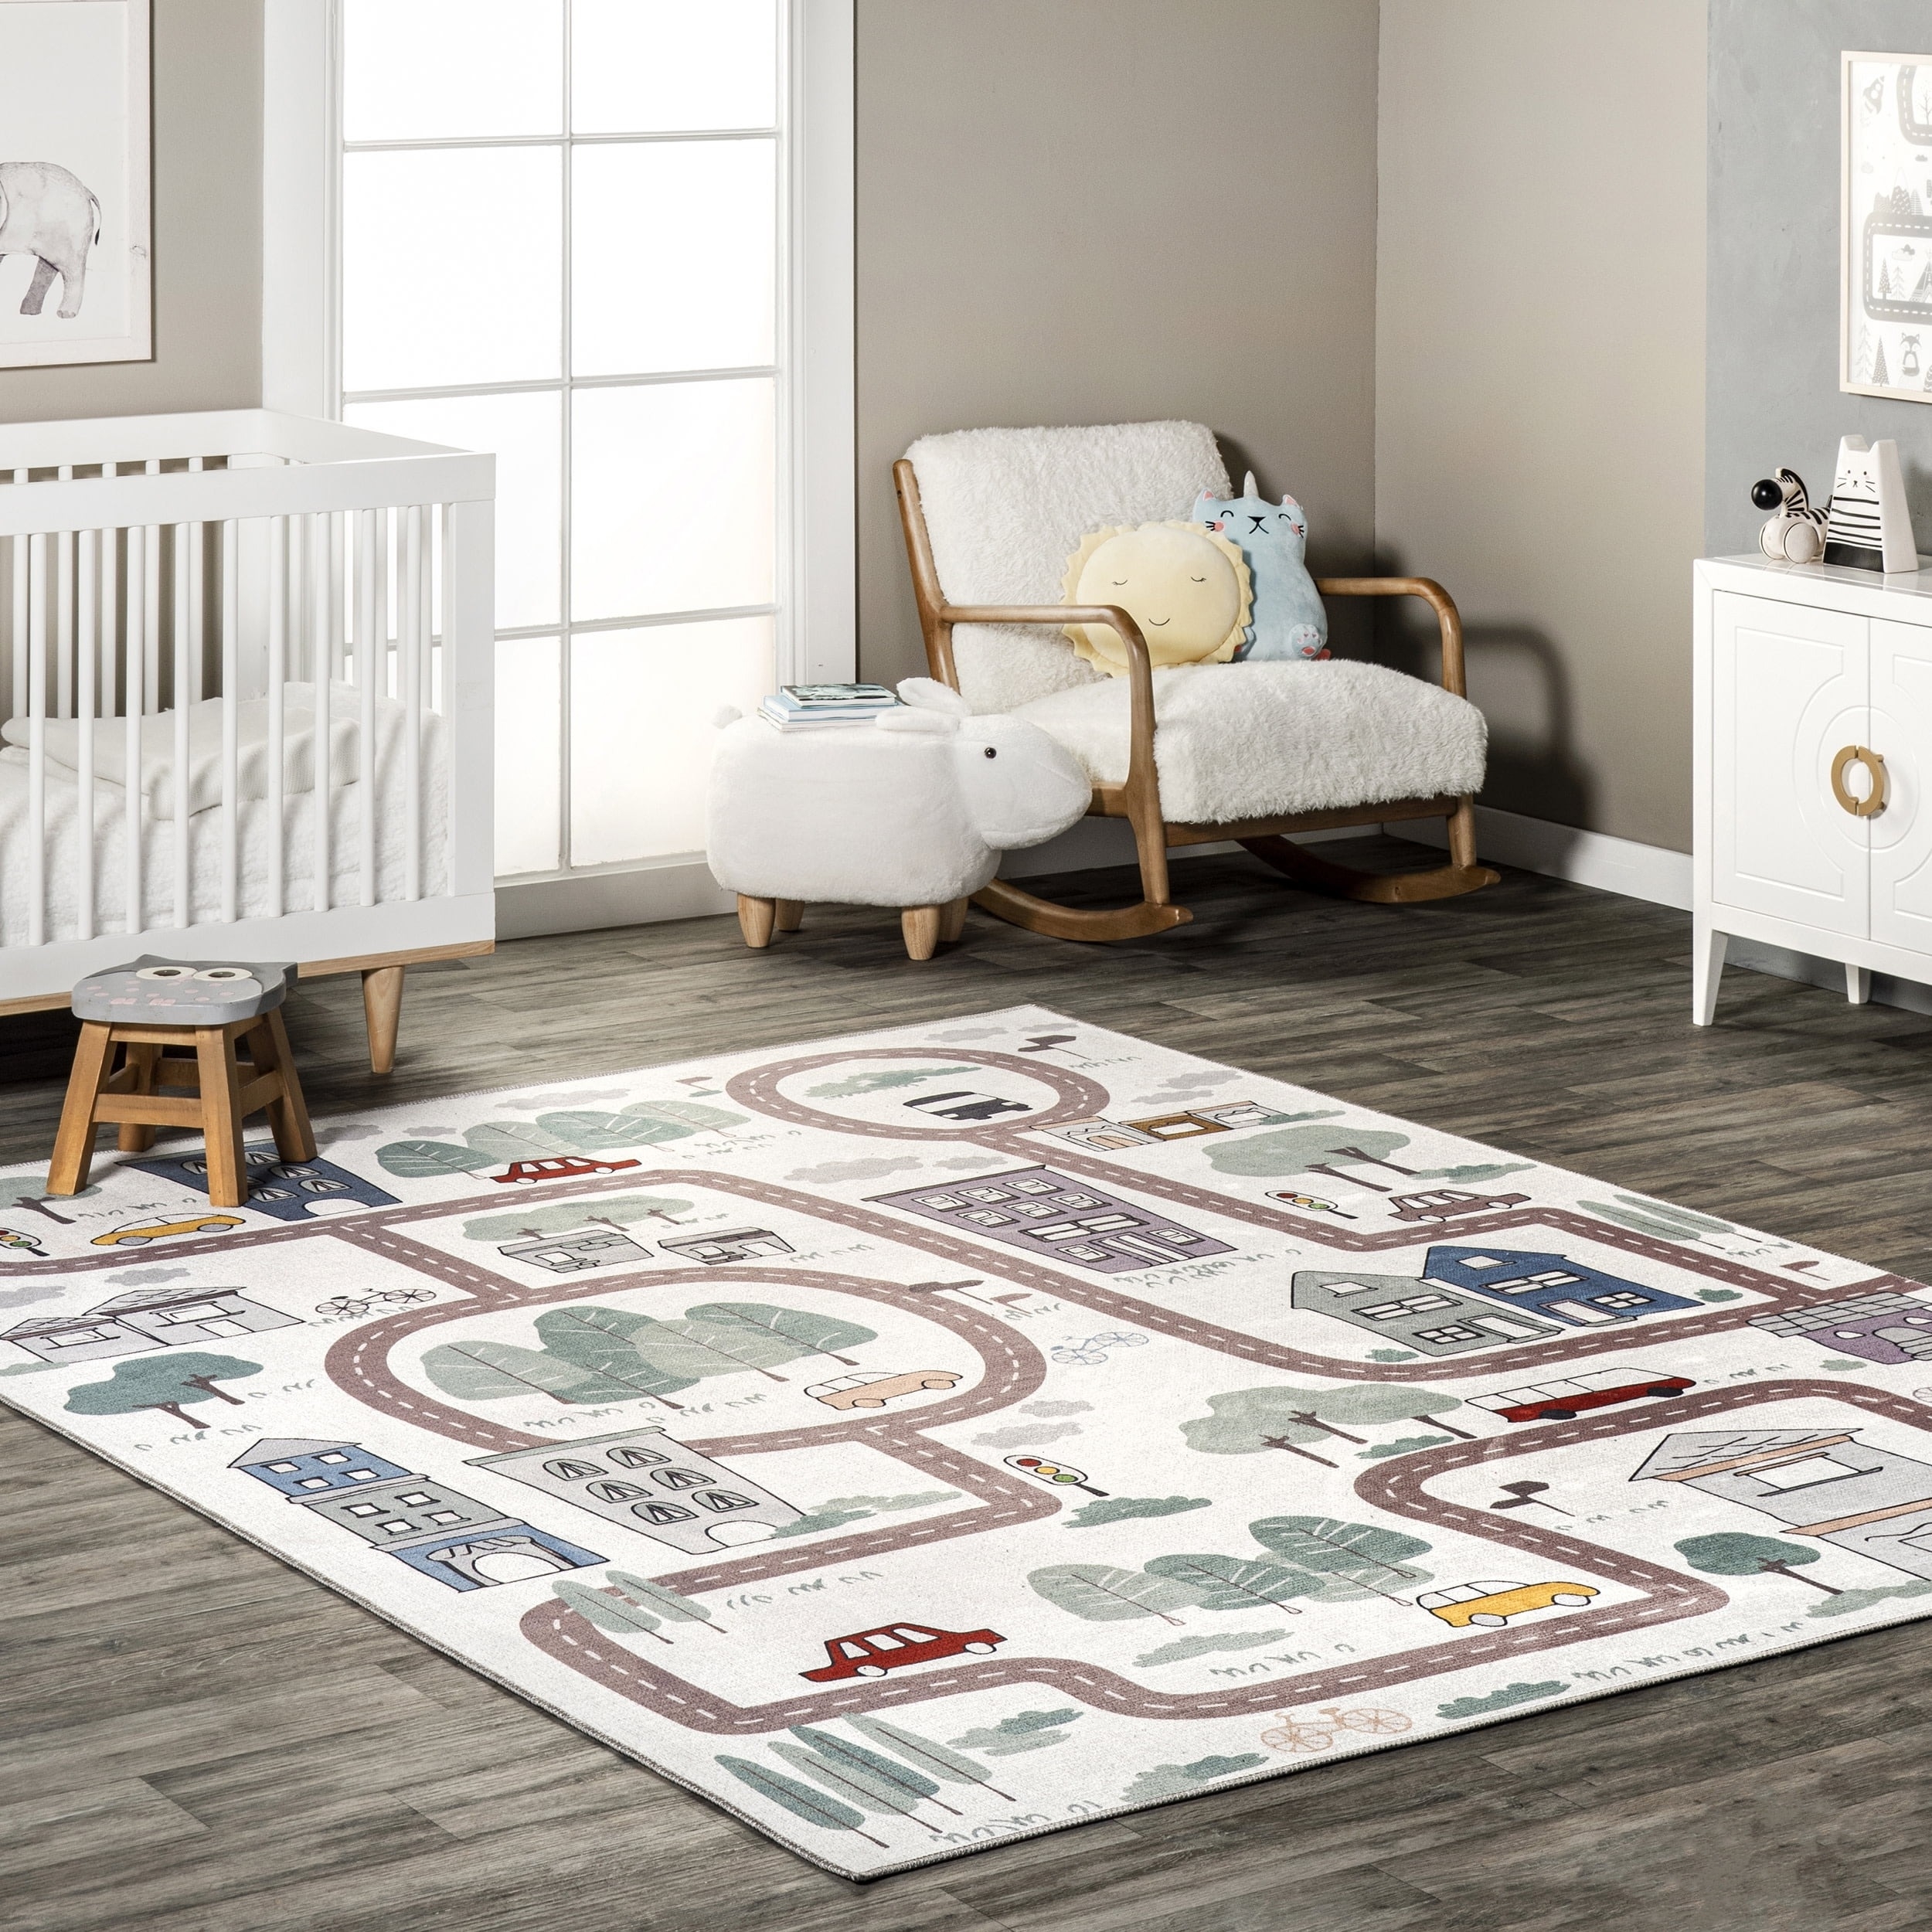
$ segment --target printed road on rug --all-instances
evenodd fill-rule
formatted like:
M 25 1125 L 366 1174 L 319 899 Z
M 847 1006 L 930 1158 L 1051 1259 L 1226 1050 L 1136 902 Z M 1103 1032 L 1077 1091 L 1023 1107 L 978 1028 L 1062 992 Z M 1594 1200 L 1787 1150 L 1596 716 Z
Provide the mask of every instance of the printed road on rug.
M 1927 1614 L 1932 1587 L 1932 1296 L 1871 1267 L 1034 1009 L 1026 1009 L 529 1090 L 454 1098 L 323 1128 L 324 1158 L 292 1166 L 253 1149 L 250 1205 L 213 1210 L 193 1155 L 104 1156 L 94 1189 L 65 1201 L 18 1169 L 0 1184 L 5 1400 L 835 1872 L 861 1878 L 1204 1791 Z

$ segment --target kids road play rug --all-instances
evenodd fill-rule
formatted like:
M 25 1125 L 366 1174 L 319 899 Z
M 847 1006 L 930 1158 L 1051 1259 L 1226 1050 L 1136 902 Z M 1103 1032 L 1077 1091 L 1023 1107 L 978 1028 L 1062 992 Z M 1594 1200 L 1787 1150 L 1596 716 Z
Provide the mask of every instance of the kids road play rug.
M 827 1868 L 857 1877 L 1932 1612 L 1932 1294 L 1872 1268 L 1031 1008 L 1027 1009 L 564 1085 L 453 1099 L 324 1129 L 324 1157 L 298 1165 L 255 1151 L 249 1206 L 212 1210 L 196 1158 L 104 1155 L 88 1195 L 55 1201 L 26 1173 L 0 1185 L 8 1401 Z

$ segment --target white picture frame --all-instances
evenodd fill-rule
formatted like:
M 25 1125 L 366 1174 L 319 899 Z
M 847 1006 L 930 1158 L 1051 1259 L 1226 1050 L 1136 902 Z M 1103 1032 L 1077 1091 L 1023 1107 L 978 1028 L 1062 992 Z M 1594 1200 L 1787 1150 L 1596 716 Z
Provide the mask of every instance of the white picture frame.
M 0 0 L 0 369 L 151 359 L 153 352 L 151 132 L 151 0 Z
M 1932 56 L 1846 50 L 1842 55 L 1841 333 L 1840 388 L 1843 393 L 1932 403 Z

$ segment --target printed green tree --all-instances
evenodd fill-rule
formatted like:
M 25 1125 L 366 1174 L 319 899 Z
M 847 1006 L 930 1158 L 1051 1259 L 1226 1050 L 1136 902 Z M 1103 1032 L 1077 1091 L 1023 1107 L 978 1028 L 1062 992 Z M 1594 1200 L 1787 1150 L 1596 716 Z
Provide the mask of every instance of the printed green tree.
M 1390 1584 L 1429 1581 L 1429 1573 L 1409 1566 L 1406 1559 L 1428 1553 L 1431 1546 L 1420 1539 L 1386 1528 L 1318 1516 L 1284 1516 L 1261 1519 L 1250 1524 L 1250 1532 L 1264 1548 L 1292 1566 L 1397 1603 L 1406 1600 L 1389 1588 Z
M 721 1636 L 726 1634 L 712 1619 L 713 1614 L 708 1607 L 693 1599 L 682 1595 L 665 1586 L 618 1570 L 607 1572 L 606 1584 L 619 1593 L 634 1608 L 653 1612 L 668 1623 L 695 1622 Z
M 213 1400 L 241 1406 L 241 1400 L 216 1386 L 218 1381 L 236 1379 L 261 1372 L 261 1366 L 230 1356 L 190 1351 L 165 1353 L 119 1361 L 106 1381 L 79 1385 L 70 1390 L 65 1407 L 68 1413 L 94 1416 L 124 1415 L 148 1410 L 160 1410 L 192 1429 L 203 1430 L 211 1425 L 187 1413 L 186 1406 Z
M 808 1311 L 792 1310 L 762 1303 L 720 1303 L 697 1304 L 687 1309 L 686 1318 L 728 1329 L 736 1328 L 777 1336 L 802 1352 L 826 1354 L 849 1367 L 859 1365 L 840 1350 L 859 1347 L 877 1338 L 876 1332 L 859 1325 Z
M 567 1233 L 594 1223 L 619 1228 L 648 1218 L 673 1222 L 694 1206 L 691 1201 L 647 1195 L 599 1198 L 595 1202 L 595 1213 L 587 1213 L 584 1205 L 566 1202 L 549 1206 L 536 1206 L 476 1219 L 464 1223 L 463 1233 L 469 1240 L 492 1242 Z
M 1259 1607 L 1279 1608 L 1294 1599 L 1327 1595 L 1335 1580 L 1303 1567 L 1274 1560 L 1215 1554 L 1175 1554 L 1152 1558 L 1143 1566 L 1149 1573 L 1179 1582 L 1191 1589 L 1195 1603 L 1207 1611 L 1249 1611 Z M 1350 1587 L 1349 1596 L 1361 1594 Z
M 1820 1580 L 1798 1574 L 1796 1566 L 1818 1562 L 1821 1553 L 1818 1549 L 1760 1535 L 1743 1532 L 1720 1532 L 1689 1538 L 1678 1542 L 1675 1547 L 1696 1570 L 1716 1575 L 1778 1574 L 1804 1583 L 1833 1597 L 1843 1593 Z
M 539 1115 L 533 1121 L 486 1121 L 465 1130 L 463 1145 L 426 1139 L 406 1140 L 379 1147 L 376 1158 L 386 1170 L 403 1178 L 437 1178 L 519 1160 L 600 1153 L 616 1149 L 661 1144 L 712 1129 L 741 1124 L 748 1117 L 689 1100 L 659 1100 L 635 1104 L 614 1114 L 574 1110 Z
M 717 1764 L 764 1799 L 807 1822 L 830 1831 L 850 1831 L 881 1849 L 889 1849 L 885 1842 L 863 1830 L 864 1814 L 849 1805 L 757 1763 L 730 1754 L 716 1754 Z
M 54 1212 L 46 1203 L 53 1199 L 81 1199 L 99 1194 L 98 1184 L 87 1186 L 71 1196 L 55 1196 L 46 1193 L 46 1174 L 15 1177 L 0 1182 L 0 1210 L 18 1207 L 29 1209 L 59 1225 L 72 1225 L 72 1218 Z
M 648 1634 L 661 1643 L 669 1644 L 670 1640 L 659 1634 L 660 1618 L 635 1604 L 609 1595 L 602 1590 L 584 1583 L 566 1580 L 553 1583 L 553 1594 L 596 1628 L 619 1635 Z
M 694 1386 L 696 1377 L 674 1374 L 644 1359 L 631 1345 L 633 1335 L 649 1324 L 650 1318 L 607 1305 L 583 1304 L 547 1311 L 536 1321 L 536 1330 L 546 1352 L 637 1395 L 653 1397 L 675 1411 L 682 1406 L 671 1399 L 672 1395 Z
M 847 1746 L 845 1753 L 824 1753 L 775 1740 L 769 1747 L 781 1760 L 865 1814 L 901 1816 L 937 1835 L 941 1828 L 917 1812 L 921 1794 L 903 1779 L 910 1777 L 903 1767 L 890 1765 L 891 1776 L 880 1774 L 860 1759 L 860 1747 Z M 864 1758 L 876 1758 L 876 1753 L 863 1753 Z
M 846 1721 L 876 1743 L 891 1750 L 929 1774 L 948 1782 L 981 1786 L 1008 1803 L 1015 1801 L 1012 1796 L 993 1784 L 989 1774 L 977 1763 L 947 1746 L 873 1716 L 855 1715 Z
M 422 1368 L 436 1388 L 463 1401 L 488 1402 L 539 1393 L 567 1403 L 595 1403 L 621 1401 L 657 1391 L 617 1379 L 551 1352 L 479 1339 L 439 1345 L 426 1352 Z
M 1339 1466 L 1304 1445 L 1336 1439 L 1362 1446 L 1367 1439 L 1340 1426 L 1344 1420 L 1364 1423 L 1407 1418 L 1460 1405 L 1458 1399 L 1424 1389 L 1383 1389 L 1374 1385 L 1326 1389 L 1284 1386 L 1226 1392 L 1208 1398 L 1210 1415 L 1183 1423 L 1182 1433 L 1190 1449 L 1213 1454 L 1245 1454 L 1271 1449 L 1294 1454 L 1331 1468 Z
M 1033 1591 L 1054 1606 L 1089 1621 L 1116 1621 L 1156 1617 L 1169 1624 L 1179 1625 L 1182 1620 L 1170 1614 L 1175 1609 L 1196 1606 L 1199 1600 L 1194 1585 L 1172 1577 L 1104 1565 L 1076 1563 L 1048 1566 L 1030 1572 L 1026 1580 Z

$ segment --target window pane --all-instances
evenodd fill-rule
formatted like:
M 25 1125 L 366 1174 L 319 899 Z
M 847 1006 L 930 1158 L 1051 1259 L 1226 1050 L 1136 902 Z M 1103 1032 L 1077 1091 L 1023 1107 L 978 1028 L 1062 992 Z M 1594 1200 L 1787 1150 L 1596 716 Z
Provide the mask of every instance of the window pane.
M 769 127 L 776 124 L 777 0 L 576 0 L 573 29 L 573 119 L 576 132 L 635 132 Z
M 571 864 L 583 866 L 700 851 L 704 847 L 704 798 L 715 740 L 714 714 L 724 705 L 750 713 L 774 683 L 775 645 L 773 620 L 760 617 L 580 634 L 571 646 Z
M 542 148 L 354 153 L 343 158 L 343 386 L 349 390 L 400 389 L 554 378 L 561 373 L 561 152 Z
M 343 413 L 351 424 L 468 450 L 493 451 L 498 457 L 495 520 L 496 624 L 504 629 L 556 623 L 560 617 L 561 426 L 560 397 L 551 392 L 352 405 Z
M 498 876 L 555 869 L 559 865 L 560 803 L 560 646 L 553 638 L 499 641 L 496 646 L 495 711 L 495 866 Z
M 581 147 L 573 158 L 573 369 L 579 376 L 768 365 L 774 359 L 776 143 L 760 140 Z
M 343 30 L 343 137 L 349 141 L 553 134 L 561 132 L 563 0 L 345 0 Z
M 767 604 L 773 597 L 774 386 L 768 377 L 577 391 L 573 396 L 572 609 L 577 621 Z

